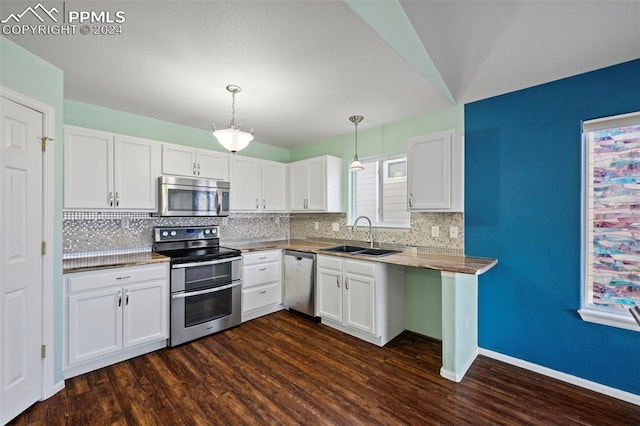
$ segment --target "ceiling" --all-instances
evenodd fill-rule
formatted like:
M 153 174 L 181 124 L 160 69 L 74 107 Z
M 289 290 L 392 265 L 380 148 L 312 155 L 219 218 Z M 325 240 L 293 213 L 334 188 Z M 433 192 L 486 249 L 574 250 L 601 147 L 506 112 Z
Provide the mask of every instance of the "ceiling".
M 231 94 L 224 89 L 230 83 L 243 87 L 236 100 L 236 120 L 246 131 L 254 127 L 256 141 L 281 147 L 290 148 L 353 132 L 348 116 L 358 114 L 366 117 L 358 129 L 377 127 L 438 110 L 640 58 L 640 1 L 409 1 L 405 0 L 357 1 L 122 1 L 41 1 L 45 7 L 57 6 L 62 16 L 72 11 L 123 11 L 122 35 L 9 35 L 5 36 L 64 71 L 64 97 L 207 130 L 212 123 L 225 128 L 231 119 Z M 38 1 L 3 2 L 0 12 L 2 20 Z M 35 18 L 24 15 L 21 24 Z

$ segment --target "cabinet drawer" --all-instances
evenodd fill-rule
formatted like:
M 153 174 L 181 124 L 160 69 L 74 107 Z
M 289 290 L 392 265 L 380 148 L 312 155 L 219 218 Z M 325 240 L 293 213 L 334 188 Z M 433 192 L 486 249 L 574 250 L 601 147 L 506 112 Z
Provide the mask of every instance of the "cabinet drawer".
M 243 261 L 243 265 L 252 265 L 260 263 L 269 262 L 281 261 L 282 257 L 282 250 L 270 250 L 268 251 L 260 251 L 252 253 L 243 254 L 242 257 Z
M 352 260 L 346 260 L 344 264 L 344 268 L 345 272 L 371 277 L 375 277 L 375 263 L 373 262 Z
M 342 270 L 342 258 L 335 256 L 317 255 L 317 263 L 318 267 L 320 267 L 340 271 Z
M 65 275 L 68 293 L 114 286 L 122 286 L 130 283 L 147 281 L 168 278 L 168 263 L 156 265 L 149 265 L 133 267 L 127 267 L 107 269 L 102 271 L 94 271 L 73 273 Z
M 280 303 L 281 299 L 281 285 L 277 283 L 269 285 L 254 287 L 242 290 L 242 311 L 245 312 L 274 304 Z
M 273 262 L 269 263 L 252 265 L 243 267 L 243 287 L 251 287 L 271 283 L 280 283 L 281 275 L 281 262 Z

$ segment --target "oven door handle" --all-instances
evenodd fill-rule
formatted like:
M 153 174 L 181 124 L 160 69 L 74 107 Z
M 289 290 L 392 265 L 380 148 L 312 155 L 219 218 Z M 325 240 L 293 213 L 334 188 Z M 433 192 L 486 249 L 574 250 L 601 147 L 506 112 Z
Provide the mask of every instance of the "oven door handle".
M 230 262 L 239 261 L 243 258 L 239 256 L 240 257 L 235 257 L 216 260 L 206 261 L 200 261 L 196 262 L 184 263 L 172 265 L 172 269 L 185 268 L 191 267 L 202 266 L 212 265 Z
M 230 284 L 226 285 L 209 289 L 192 292 L 189 292 L 172 294 L 172 299 L 186 298 L 188 297 L 195 296 L 212 293 L 225 290 L 239 286 L 242 284 L 240 281 Z

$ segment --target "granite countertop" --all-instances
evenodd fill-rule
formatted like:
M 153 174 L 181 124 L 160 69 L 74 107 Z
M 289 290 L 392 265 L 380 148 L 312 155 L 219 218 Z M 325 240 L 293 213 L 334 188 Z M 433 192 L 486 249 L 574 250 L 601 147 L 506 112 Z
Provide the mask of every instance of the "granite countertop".
M 157 263 L 165 262 L 169 262 L 170 258 L 154 252 L 144 252 L 121 254 L 98 256 L 92 256 L 64 259 L 63 262 L 63 274 L 69 273 L 89 271 L 108 268 L 132 266 Z
M 405 266 L 468 274 L 479 275 L 489 270 L 498 263 L 498 259 L 475 257 L 440 255 L 419 253 L 415 254 L 404 252 L 382 256 L 371 256 L 345 253 L 329 252 L 322 251 L 321 249 L 339 245 L 338 243 L 332 243 L 303 240 L 284 240 L 237 244 L 231 246 L 245 252 L 258 251 L 272 249 L 284 249 L 323 254 L 342 257 L 386 263 Z

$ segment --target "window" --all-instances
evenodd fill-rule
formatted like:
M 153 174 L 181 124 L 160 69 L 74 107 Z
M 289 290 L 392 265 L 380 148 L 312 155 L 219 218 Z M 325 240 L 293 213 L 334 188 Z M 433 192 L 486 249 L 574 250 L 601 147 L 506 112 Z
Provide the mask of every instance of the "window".
M 371 219 L 373 225 L 380 227 L 410 227 L 410 215 L 407 209 L 407 162 L 405 156 L 400 157 L 396 156 L 373 160 L 363 161 L 364 170 L 352 174 L 352 195 L 351 222 L 357 217 L 363 215 Z
M 631 329 L 639 330 L 628 309 L 640 303 L 640 113 L 583 122 L 583 135 L 585 159 L 584 190 L 583 285 L 583 302 L 580 314 L 584 320 Z

